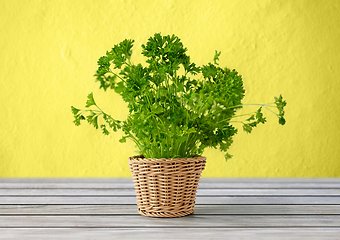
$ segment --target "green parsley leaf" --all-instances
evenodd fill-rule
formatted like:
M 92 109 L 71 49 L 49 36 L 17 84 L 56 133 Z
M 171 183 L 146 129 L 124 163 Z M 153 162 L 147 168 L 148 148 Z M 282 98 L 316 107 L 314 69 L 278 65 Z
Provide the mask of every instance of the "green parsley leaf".
M 89 107 L 93 105 L 97 105 L 96 104 L 93 97 L 93 93 L 92 92 L 87 96 L 87 100 L 86 105 L 85 107 Z
M 215 52 L 215 53 L 213 61 L 214 61 L 214 64 L 219 65 L 217 61 L 219 61 L 219 56 L 221 55 L 221 51 L 219 52 L 218 53 L 216 49 Z
M 90 115 L 87 116 L 87 119 L 88 123 L 92 124 L 97 130 L 98 128 L 98 115 L 92 111 L 90 111 Z
M 279 124 L 284 125 L 286 121 L 284 117 L 285 112 L 284 109 L 284 108 L 286 105 L 287 104 L 285 100 L 284 102 L 282 95 L 280 95 L 279 98 L 275 97 L 274 96 L 275 100 L 275 103 L 277 107 L 277 108 L 279 111 L 278 118 L 279 116 Z
M 76 107 L 71 106 L 71 110 L 74 115 L 77 115 L 80 110 L 81 109 L 74 108 Z
M 109 132 L 104 124 L 100 125 L 100 126 L 102 130 L 102 133 L 105 135 L 109 135 Z
M 74 119 L 75 117 L 74 121 L 73 121 L 76 126 L 79 126 L 81 124 L 81 120 L 85 120 L 85 117 L 82 115 L 74 115 Z

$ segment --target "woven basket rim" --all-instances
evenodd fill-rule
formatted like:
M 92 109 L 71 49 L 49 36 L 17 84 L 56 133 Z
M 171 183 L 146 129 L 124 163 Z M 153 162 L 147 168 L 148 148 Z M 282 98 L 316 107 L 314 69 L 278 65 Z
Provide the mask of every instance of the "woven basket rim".
M 129 156 L 129 161 L 135 162 L 146 161 L 152 161 L 167 162 L 169 161 L 174 162 L 181 161 L 179 162 L 188 161 L 195 161 L 206 160 L 206 157 L 202 156 L 191 157 L 175 158 L 146 158 L 142 155 L 138 155 L 130 157 Z

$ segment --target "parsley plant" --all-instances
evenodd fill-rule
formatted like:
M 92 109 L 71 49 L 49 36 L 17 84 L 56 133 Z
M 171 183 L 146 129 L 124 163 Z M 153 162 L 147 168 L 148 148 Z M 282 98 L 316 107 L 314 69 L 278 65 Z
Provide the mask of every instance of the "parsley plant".
M 95 75 L 96 79 L 104 91 L 111 89 L 122 96 L 123 100 L 128 103 L 129 115 L 125 121 L 118 121 L 108 114 L 102 111 L 95 101 L 92 92 L 88 95 L 85 109 L 78 109 L 72 106 L 71 109 L 75 119 L 74 123 L 78 126 L 82 120 L 86 120 L 96 128 L 100 128 L 106 136 L 112 131 L 122 130 L 124 134 L 119 142 L 125 142 L 127 138 L 133 140 L 140 152 L 145 158 L 163 158 L 192 157 L 201 155 L 206 147 L 218 148 L 225 153 L 226 159 L 232 157 L 227 151 L 233 141 L 232 137 L 238 132 L 232 123 L 237 122 L 241 123 L 244 131 L 250 133 L 254 127 L 267 122 L 261 110 L 265 109 L 277 115 L 279 124 L 285 125 L 284 110 L 286 103 L 280 94 L 273 103 L 265 104 L 241 104 L 245 91 L 243 87 L 242 77 L 234 70 L 220 67 L 218 62 L 221 52 L 216 51 L 212 62 L 202 66 L 198 66 L 190 61 L 190 57 L 186 54 L 187 50 L 183 45 L 178 37 L 174 35 L 163 36 L 158 33 L 148 39 L 146 45 L 142 45 L 142 53 L 146 58 L 147 67 L 131 62 L 132 49 L 134 41 L 127 39 L 116 45 L 102 57 L 98 61 L 98 69 Z M 237 110 L 245 105 L 258 105 L 258 109 L 248 114 L 236 115 Z M 244 117 L 244 120 L 235 121 L 231 119 Z

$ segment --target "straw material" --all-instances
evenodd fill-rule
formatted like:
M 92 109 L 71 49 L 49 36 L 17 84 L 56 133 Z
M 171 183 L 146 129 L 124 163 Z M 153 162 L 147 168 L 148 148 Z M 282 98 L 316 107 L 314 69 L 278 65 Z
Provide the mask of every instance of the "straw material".
M 206 158 L 201 156 L 192 158 L 158 159 L 146 159 L 141 156 L 129 157 L 129 166 L 133 176 L 137 198 L 138 211 L 141 215 L 153 217 L 179 217 L 191 214 L 194 210 L 195 201 L 197 188 L 201 173 L 205 169 Z

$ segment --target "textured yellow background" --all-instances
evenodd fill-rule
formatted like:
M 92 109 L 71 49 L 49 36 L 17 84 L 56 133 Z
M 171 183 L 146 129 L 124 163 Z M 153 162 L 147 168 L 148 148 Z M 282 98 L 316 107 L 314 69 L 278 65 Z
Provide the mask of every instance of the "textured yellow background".
M 0 27 L 1 31 L 0 46 L 0 177 L 129 177 L 127 158 L 136 152 L 132 142 L 124 144 L 118 142 L 119 134 L 107 137 L 86 123 L 79 127 L 74 127 L 70 106 L 83 107 L 88 93 L 92 91 L 98 104 L 115 118 L 123 120 L 127 113 L 126 104 L 113 92 L 103 92 L 94 80 L 97 59 L 114 45 L 126 38 L 135 39 L 133 62 L 140 62 L 140 45 L 156 32 L 178 35 L 189 50 L 192 61 L 200 65 L 211 61 L 215 50 L 222 51 L 220 64 L 236 70 L 243 76 L 246 93 L 244 103 L 263 103 L 270 102 L 281 93 L 288 102 L 286 113 L 287 124 L 283 127 L 277 124 L 275 117 L 268 115 L 268 123 L 255 129 L 250 135 L 240 131 L 229 152 L 235 156 L 227 164 L 219 150 L 208 149 L 205 153 L 208 163 L 202 177 L 340 177 L 340 133 L 338 124 L 340 75 L 340 1 L 306 0 L 220 0 L 212 1 L 200 0 L 190 1 L 186 0 L 158 1 L 146 0 L 136 1 L 119 1 L 57 0 L 53 1 L 31 0 L 6 0 L 0 2 Z

